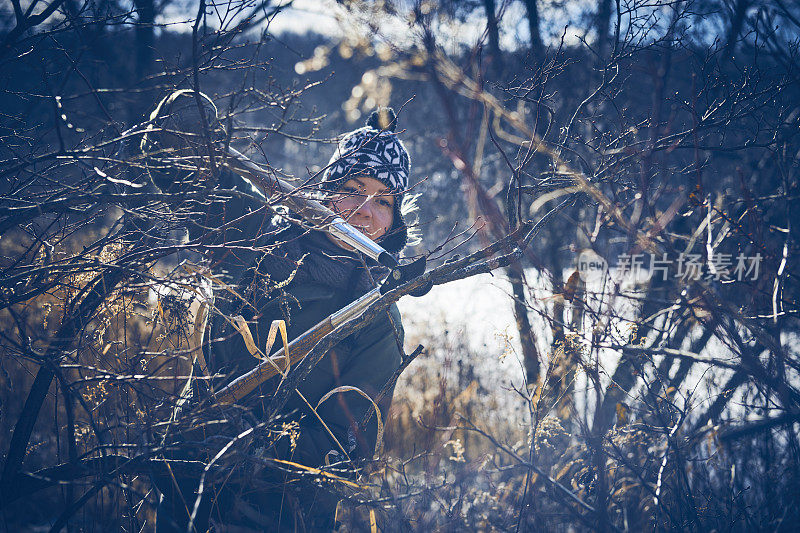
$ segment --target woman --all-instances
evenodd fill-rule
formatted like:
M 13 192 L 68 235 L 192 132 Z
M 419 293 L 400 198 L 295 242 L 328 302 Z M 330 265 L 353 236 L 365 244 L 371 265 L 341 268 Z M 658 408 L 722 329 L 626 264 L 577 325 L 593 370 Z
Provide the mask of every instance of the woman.
M 257 347 L 264 349 L 272 320 L 285 319 L 290 340 L 370 290 L 387 274 L 387 270 L 328 234 L 275 220 L 257 198 L 236 196 L 214 209 L 190 231 L 190 237 L 215 243 L 211 260 L 215 273 L 231 288 L 215 295 L 216 316 L 212 321 L 207 362 L 211 371 L 232 380 L 253 368 L 257 363 L 229 318 L 240 314 L 247 319 Z M 374 415 L 366 428 L 358 424 L 372 408 L 371 402 L 355 392 L 336 394 L 316 409 L 318 417 L 310 410 L 326 393 L 340 386 L 356 387 L 377 401 L 383 388 L 385 393 L 378 403 L 382 419 L 386 418 L 393 390 L 390 378 L 401 363 L 403 331 L 398 309 L 394 306 L 330 350 L 298 387 L 299 394 L 292 395 L 283 411 L 290 420 L 299 424 L 299 436 L 292 442 L 284 438 L 272 454 L 310 467 L 373 456 L 377 434 L 377 421 Z M 397 119 L 391 110 L 371 114 L 366 126 L 343 136 L 324 173 L 321 186 L 327 205 L 391 253 L 398 254 L 407 243 L 408 229 L 400 209 L 409 183 L 410 162 L 408 153 L 394 131 Z M 276 527 L 275 520 L 280 520 L 282 528 L 291 526 L 298 513 L 275 513 L 275 508 L 293 495 L 280 494 L 280 501 L 270 494 L 259 494 L 248 499 L 257 510 L 257 518 L 236 516 L 220 502 L 205 501 L 196 520 L 201 531 L 208 516 L 225 521 L 242 521 L 251 527 Z M 306 491 L 297 499 L 305 527 L 312 529 L 332 529 L 336 499 L 321 491 Z M 167 521 L 185 530 L 187 514 L 180 505 L 159 506 L 159 530 L 168 531 Z M 250 183 L 229 172 L 221 172 L 219 187 L 254 194 Z M 269 396 L 277 384 L 269 381 L 248 399 L 256 419 L 264 416 L 259 396 Z

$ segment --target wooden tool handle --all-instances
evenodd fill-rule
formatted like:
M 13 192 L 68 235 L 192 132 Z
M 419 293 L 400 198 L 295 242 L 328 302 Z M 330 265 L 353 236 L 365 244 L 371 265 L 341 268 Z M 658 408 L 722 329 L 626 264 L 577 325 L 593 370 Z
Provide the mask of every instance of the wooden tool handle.
M 289 365 L 286 364 L 286 359 L 283 347 L 274 355 L 262 361 L 252 370 L 237 378 L 214 394 L 218 402 L 228 404 L 237 402 L 252 392 L 263 383 L 302 360 L 305 356 L 317 343 L 323 337 L 332 331 L 333 327 L 330 320 L 325 320 L 304 333 L 288 345 L 289 355 Z

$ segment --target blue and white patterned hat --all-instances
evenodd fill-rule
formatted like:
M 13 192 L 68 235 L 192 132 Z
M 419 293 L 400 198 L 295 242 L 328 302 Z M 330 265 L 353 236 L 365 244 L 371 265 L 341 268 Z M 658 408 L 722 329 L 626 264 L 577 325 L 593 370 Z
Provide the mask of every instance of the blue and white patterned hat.
M 408 236 L 406 224 L 400 210 L 404 194 L 408 187 L 410 171 L 410 158 L 407 150 L 395 131 L 397 123 L 396 115 L 390 107 L 372 112 L 367 121 L 366 126 L 345 134 L 341 139 L 323 175 L 321 187 L 328 191 L 336 191 L 350 179 L 359 176 L 367 176 L 378 180 L 387 186 L 395 195 L 393 225 L 380 242 L 385 249 L 391 252 L 399 252 L 406 244 Z
M 322 179 L 325 189 L 336 190 L 347 180 L 358 175 L 366 175 L 380 181 L 393 191 L 402 194 L 407 189 L 410 170 L 410 159 L 407 150 L 394 131 L 397 123 L 396 115 L 391 107 L 371 113 L 366 126 L 348 133 L 341 138 Z

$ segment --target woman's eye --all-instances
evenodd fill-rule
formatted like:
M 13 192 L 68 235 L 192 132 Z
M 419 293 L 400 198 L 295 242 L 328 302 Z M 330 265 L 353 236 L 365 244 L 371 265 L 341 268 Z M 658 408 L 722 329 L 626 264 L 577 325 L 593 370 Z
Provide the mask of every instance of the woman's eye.
M 392 207 L 391 203 L 388 199 L 384 198 L 379 198 L 378 201 L 379 204 L 386 207 Z

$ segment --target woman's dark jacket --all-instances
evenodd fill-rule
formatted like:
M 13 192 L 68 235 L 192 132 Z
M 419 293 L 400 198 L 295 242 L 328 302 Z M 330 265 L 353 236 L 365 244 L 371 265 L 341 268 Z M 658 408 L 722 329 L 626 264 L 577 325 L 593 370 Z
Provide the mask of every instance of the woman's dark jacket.
M 229 381 L 254 368 L 259 361 L 249 353 L 242 337 L 229 322 L 229 318 L 240 314 L 247 320 L 257 347 L 264 351 L 272 320 L 286 320 L 289 341 L 373 288 L 386 273 L 378 265 L 335 245 L 325 234 L 300 228 L 296 225 L 272 223 L 273 214 L 257 199 L 259 195 L 248 182 L 229 172 L 221 172 L 220 189 L 233 189 L 244 192 L 252 197 L 235 196 L 224 202 L 213 204 L 206 217 L 190 233 L 193 239 L 212 245 L 212 270 L 230 289 L 215 289 L 215 313 L 211 320 L 207 359 L 211 371 L 225 375 Z M 375 400 L 401 362 L 403 331 L 398 309 L 393 305 L 388 312 L 381 314 L 368 325 L 346 338 L 325 356 L 297 388 L 313 407 L 330 390 L 343 385 L 355 386 Z M 374 410 L 371 403 L 355 392 L 335 394 L 316 410 L 351 458 L 372 456 L 377 434 L 376 416 L 372 416 L 366 428 L 356 429 L 368 410 Z M 341 451 L 298 394 L 292 393 L 283 412 L 298 421 L 302 429 L 291 459 L 309 466 L 322 465 L 329 450 Z M 393 390 L 391 388 L 378 405 L 385 421 Z M 252 394 L 269 396 L 278 384 L 274 379 Z M 279 337 L 271 351 L 275 352 L 283 345 Z M 248 401 L 258 411 L 259 400 Z

